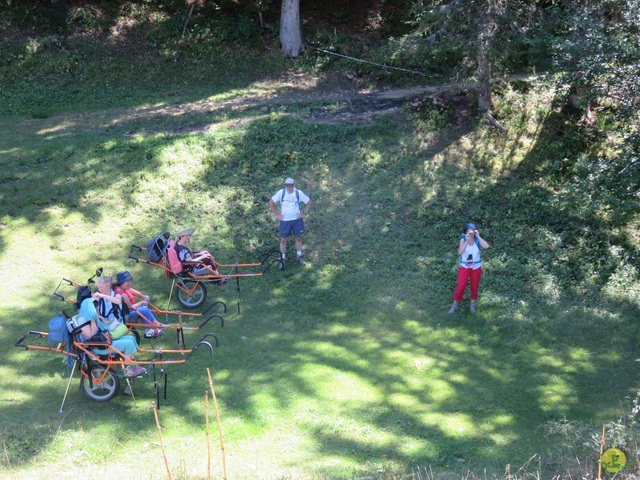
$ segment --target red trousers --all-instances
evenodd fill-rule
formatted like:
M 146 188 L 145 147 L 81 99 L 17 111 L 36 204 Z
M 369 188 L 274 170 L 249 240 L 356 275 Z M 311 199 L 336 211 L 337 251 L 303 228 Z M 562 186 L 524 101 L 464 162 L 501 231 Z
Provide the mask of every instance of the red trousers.
M 458 280 L 454 295 L 454 302 L 461 302 L 467 285 L 469 282 L 471 286 L 471 300 L 473 301 L 477 300 L 480 280 L 482 273 L 482 268 L 475 269 L 470 269 L 463 267 L 459 267 L 458 274 Z

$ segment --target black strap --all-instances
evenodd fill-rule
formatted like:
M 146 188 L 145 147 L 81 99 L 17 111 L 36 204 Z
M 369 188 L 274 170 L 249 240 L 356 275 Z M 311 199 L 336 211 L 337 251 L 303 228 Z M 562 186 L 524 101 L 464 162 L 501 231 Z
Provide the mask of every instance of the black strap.
M 296 195 L 297 203 L 299 203 L 299 191 L 298 189 L 294 189 Z M 283 188 L 282 190 L 281 203 L 284 199 L 284 197 L 286 192 L 286 188 Z
M 113 313 L 115 317 L 119 320 L 123 320 L 123 317 L 121 309 L 121 305 L 113 304 L 115 303 L 111 302 L 111 308 L 109 312 L 105 314 L 103 313 L 104 311 L 104 307 L 105 303 L 103 298 L 101 298 L 100 301 L 100 314 L 106 319 L 108 319 L 111 314 Z
M 86 322 L 76 327 L 72 330 L 69 332 L 70 336 L 75 337 L 79 333 L 81 333 L 82 328 L 83 328 L 91 323 L 91 321 L 86 321 Z

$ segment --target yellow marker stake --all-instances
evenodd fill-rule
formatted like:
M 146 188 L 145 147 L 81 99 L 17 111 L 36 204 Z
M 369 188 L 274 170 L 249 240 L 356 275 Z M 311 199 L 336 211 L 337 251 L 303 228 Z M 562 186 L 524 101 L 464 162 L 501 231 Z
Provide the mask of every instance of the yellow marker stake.
M 216 417 L 218 425 L 220 440 L 223 474 L 223 479 L 227 480 L 226 467 L 225 452 L 221 425 L 218 407 L 217 401 L 213 385 L 212 379 L 209 368 L 207 368 L 208 378 L 212 394 L 212 397 L 214 401 L 214 405 L 216 413 Z

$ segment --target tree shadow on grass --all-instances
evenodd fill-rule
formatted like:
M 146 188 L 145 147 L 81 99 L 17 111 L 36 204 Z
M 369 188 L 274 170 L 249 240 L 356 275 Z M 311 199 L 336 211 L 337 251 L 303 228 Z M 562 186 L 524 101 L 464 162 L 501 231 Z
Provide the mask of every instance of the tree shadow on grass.
M 315 202 L 308 224 L 310 269 L 292 267 L 259 280 L 245 291 L 243 317 L 225 326 L 222 351 L 212 361 L 224 377 L 222 403 L 229 413 L 255 427 L 256 437 L 279 427 L 277 422 L 302 428 L 321 456 L 354 458 L 361 462 L 392 456 L 412 464 L 434 464 L 444 469 L 462 460 L 476 466 L 523 462 L 544 447 L 544 439 L 531 439 L 548 419 L 605 417 L 618 409 L 620 389 L 632 384 L 635 378 L 627 359 L 638 355 L 634 335 L 622 334 L 632 327 L 625 317 L 570 305 L 577 291 L 554 278 L 571 274 L 571 257 L 563 265 L 555 243 L 569 226 L 580 223 L 580 216 L 562 213 L 550 190 L 511 178 L 494 184 L 467 182 L 480 176 L 472 166 L 449 161 L 449 147 L 462 138 L 453 134 L 425 150 L 400 155 L 406 144 L 388 151 L 388 136 L 396 132 L 386 123 L 360 129 L 331 126 L 318 135 L 313 126 L 280 118 L 253 125 L 230 143 L 208 140 L 210 169 L 190 182 L 189 189 L 211 177 L 226 194 L 221 224 L 237 225 L 240 219 L 255 219 L 229 231 L 228 250 L 247 254 L 257 250 L 264 238 L 276 240 L 266 201 L 289 174 L 296 177 Z M 478 315 L 447 316 L 441 305 L 449 300 L 455 279 L 455 246 L 461 225 L 471 217 L 482 226 L 493 247 L 486 254 L 487 277 L 483 281 L 483 301 Z M 175 400 L 176 409 L 190 425 L 202 425 L 196 407 L 178 407 L 196 393 L 188 386 L 202 374 L 187 369 L 177 382 L 184 390 Z M 135 158 L 149 160 L 145 168 L 154 168 L 155 152 L 183 138 L 166 141 L 149 139 L 123 144 Z M 186 203 L 162 205 L 165 225 L 185 221 L 197 223 L 201 217 L 185 210 Z M 131 156 L 116 149 L 107 173 L 122 172 Z M 536 273 L 529 260 L 545 252 L 550 256 Z M 425 200 L 423 187 L 436 184 L 435 197 Z M 20 406 L 8 405 L 3 417 L 19 415 Z M 181 201 L 193 200 L 202 192 L 186 191 Z M 32 387 L 34 399 L 46 395 L 45 388 Z M 570 278 L 580 284 L 587 278 L 581 270 Z M 140 221 L 126 227 L 127 234 L 133 234 Z M 637 306 L 629 301 L 628 312 L 637 315 Z M 211 364 L 197 359 L 194 370 Z M 214 149 L 231 145 L 230 155 Z M 216 236 L 207 231 L 202 238 L 204 243 Z M 115 402 L 112 421 L 117 425 L 126 420 L 115 417 Z M 551 290 L 543 288 L 548 275 Z M 527 242 L 533 230 L 536 241 Z M 307 411 L 299 403 L 310 403 Z
M 570 253 L 580 249 L 580 236 L 567 235 L 569 249 L 559 253 L 554 242 L 564 240 L 567 231 L 585 224 L 580 212 L 564 212 L 550 189 L 513 178 L 482 187 L 451 184 L 443 177 L 440 193 L 428 206 L 438 210 L 429 214 L 423 242 L 414 236 L 423 205 L 416 205 L 422 193 L 410 183 L 422 163 L 410 158 L 385 164 L 384 153 L 380 164 L 406 172 L 400 179 L 391 176 L 388 190 L 358 196 L 344 186 L 357 182 L 335 164 L 339 187 L 316 194 L 324 199 L 322 217 L 332 219 L 325 224 L 320 220 L 313 225 L 323 238 L 314 257 L 329 274 L 328 289 L 338 290 L 326 296 L 327 304 L 344 305 L 352 295 L 356 313 L 366 305 L 395 296 L 400 278 L 425 275 L 436 283 L 443 272 L 455 279 L 453 268 L 443 267 L 443 251 L 454 250 L 460 225 L 469 220 L 477 221 L 494 246 L 487 254 L 486 267 L 492 278 L 505 277 L 504 281 L 487 279 L 482 283 L 489 299 L 485 309 L 496 318 L 482 315 L 479 323 L 464 315 L 464 322 L 451 330 L 464 337 L 457 346 L 443 339 L 426 341 L 428 362 L 444 362 L 448 367 L 442 379 L 453 392 L 451 399 L 435 409 L 442 423 L 422 421 L 418 438 L 441 438 L 441 446 L 453 446 L 453 450 L 434 448 L 434 455 L 417 458 L 430 463 L 441 456 L 450 462 L 457 452 L 483 464 L 503 465 L 519 457 L 524 464 L 532 452 L 544 448 L 544 441 L 531 443 L 530 436 L 518 433 L 542 429 L 545 421 L 570 416 L 581 418 L 593 415 L 593 410 L 583 406 L 596 396 L 598 416 L 612 413 L 634 378 L 626 355 L 611 355 L 612 351 L 627 352 L 629 357 L 639 354 L 632 340 L 624 334 L 611 337 L 604 333 L 632 328 L 624 319 L 575 307 L 565 310 L 588 283 L 589 271 L 575 271 Z M 365 441 L 350 440 L 348 433 L 326 435 L 318 430 L 326 449 L 336 454 L 341 450 L 371 452 L 373 456 L 392 454 L 408 457 L 399 447 L 370 448 Z M 333 360 L 316 357 L 315 364 L 330 364 L 338 370 L 351 370 L 377 384 L 398 384 L 398 375 L 377 379 L 375 369 L 361 369 Z M 482 432 L 483 443 L 471 432 L 463 439 L 445 426 L 458 416 L 465 417 Z M 326 290 L 320 280 L 309 282 L 299 278 L 299 273 L 286 283 L 294 289 Z M 584 251 L 607 265 L 616 265 L 618 260 L 598 245 Z M 287 303 L 306 305 L 295 309 L 302 314 L 323 309 L 293 292 Z M 447 177 L 465 179 L 478 175 L 455 165 L 445 165 Z M 330 200 L 337 190 L 341 207 L 352 207 L 349 220 L 334 213 Z M 358 166 L 358 185 L 366 184 L 367 174 L 361 158 L 345 163 Z M 415 338 L 389 346 L 392 353 L 415 344 Z M 427 306 L 426 310 L 435 316 L 429 325 L 451 318 Z M 411 296 L 400 294 L 414 315 L 420 315 Z M 424 392 L 415 393 L 416 403 L 428 403 L 429 390 L 427 385 Z M 343 341 L 346 352 L 358 349 L 341 337 L 332 339 L 333 346 Z M 387 279 L 373 291 L 367 276 Z M 295 388 L 310 396 L 318 395 L 303 382 Z M 608 283 L 610 272 L 602 271 L 597 286 Z M 380 356 L 370 362 L 377 367 L 390 363 Z M 410 259 L 426 244 L 431 248 L 419 253 L 423 260 Z M 379 240 L 384 235 L 394 239 L 391 246 Z M 380 169 L 371 177 L 383 181 Z M 474 343 L 479 345 L 474 353 L 466 354 Z M 390 428 L 380 418 L 372 423 Z M 358 201 L 367 213 L 357 214 Z M 407 423 L 420 424 L 411 414 Z M 389 316 L 396 319 L 400 314 L 391 310 Z M 279 370 L 273 376 L 289 378 Z M 351 312 L 344 311 L 346 325 Z M 358 358 L 372 355 L 360 351 Z M 337 264 L 330 268 L 321 261 Z M 359 417 L 356 409 L 348 416 Z M 369 453 L 363 453 L 361 459 L 370 458 Z M 398 393 L 389 389 L 385 396 Z M 403 263 L 409 268 L 395 268 Z M 299 164 L 292 169 L 304 170 Z

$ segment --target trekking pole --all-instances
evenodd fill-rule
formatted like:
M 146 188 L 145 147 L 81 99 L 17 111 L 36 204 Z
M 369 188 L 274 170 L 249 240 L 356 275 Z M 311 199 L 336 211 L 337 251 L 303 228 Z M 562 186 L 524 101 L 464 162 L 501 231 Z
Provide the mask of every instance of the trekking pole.
M 153 409 L 156 425 L 160 441 L 160 444 L 169 480 L 173 480 L 169 467 L 164 447 L 160 424 L 159 421 L 156 404 L 154 401 L 151 405 Z
M 221 452 L 222 462 L 223 476 L 223 480 L 227 480 L 225 455 L 222 431 L 217 401 L 213 385 L 212 379 L 209 368 L 207 368 L 208 379 L 212 394 L 212 397 L 214 401 L 214 405 L 216 413 L 216 418 L 218 426 L 219 431 Z
M 75 369 L 78 362 L 76 360 L 73 365 L 69 378 L 65 392 L 62 403 L 59 410 L 59 414 L 63 412 L 63 407 L 65 403 L 68 393 L 70 386 L 71 380 L 72 380 Z

